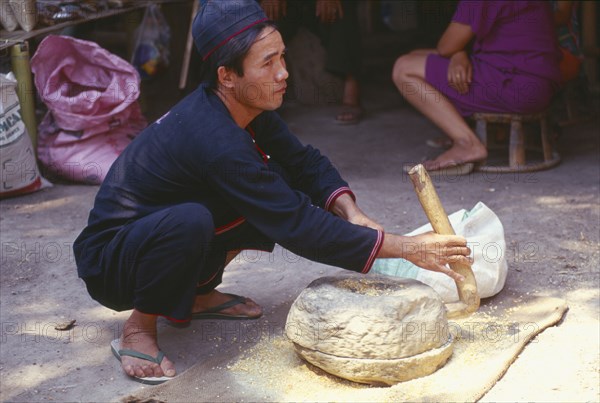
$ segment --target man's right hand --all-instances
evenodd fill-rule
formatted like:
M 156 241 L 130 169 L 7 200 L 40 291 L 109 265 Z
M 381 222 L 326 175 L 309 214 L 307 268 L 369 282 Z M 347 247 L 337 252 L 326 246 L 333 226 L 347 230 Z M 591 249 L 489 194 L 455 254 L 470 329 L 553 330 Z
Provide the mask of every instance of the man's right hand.
M 281 18 L 286 16 L 287 8 L 286 0 L 262 0 L 259 2 L 267 17 L 271 20 L 275 21 Z
M 429 232 L 413 236 L 404 236 L 389 234 L 385 234 L 384 243 L 377 257 L 380 258 L 403 258 L 424 269 L 443 273 L 457 281 L 463 281 L 464 277 L 446 266 L 450 263 L 460 263 L 469 265 L 473 262 L 468 257 L 472 251 L 467 247 L 467 242 L 464 237 L 456 235 L 440 235 L 433 232 Z

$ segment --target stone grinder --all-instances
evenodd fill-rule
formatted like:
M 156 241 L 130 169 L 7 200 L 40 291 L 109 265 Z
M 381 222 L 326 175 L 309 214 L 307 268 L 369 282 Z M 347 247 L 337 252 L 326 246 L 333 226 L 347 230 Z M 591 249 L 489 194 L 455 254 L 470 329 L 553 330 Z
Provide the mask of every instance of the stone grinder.
M 290 309 L 286 325 L 286 334 L 293 343 L 297 353 L 312 364 L 334 375 L 357 382 L 378 385 L 390 385 L 431 374 L 444 365 L 453 352 L 453 340 L 448 328 L 448 318 L 465 317 L 478 310 L 480 301 L 474 276 L 470 265 L 453 263 L 449 266 L 464 277 L 465 281 L 456 283 L 460 302 L 445 305 L 437 293 L 430 287 L 416 280 L 379 275 L 363 275 L 349 272 L 342 275 L 319 278 L 311 283 L 298 297 Z M 429 176 L 422 164 L 411 168 L 409 173 L 420 202 L 435 232 L 450 235 L 454 232 Z

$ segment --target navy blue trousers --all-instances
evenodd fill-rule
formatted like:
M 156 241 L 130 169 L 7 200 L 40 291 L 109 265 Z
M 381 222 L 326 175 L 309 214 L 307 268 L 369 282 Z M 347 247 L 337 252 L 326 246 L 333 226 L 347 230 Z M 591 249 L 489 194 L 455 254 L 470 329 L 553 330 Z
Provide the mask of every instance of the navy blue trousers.
M 167 208 L 125 225 L 105 247 L 101 259 L 103 270 L 101 275 L 84 279 L 91 296 L 105 306 L 118 311 L 128 310 L 134 308 L 144 313 L 159 315 L 178 320 L 188 320 L 191 314 L 191 309 L 196 295 L 208 293 L 221 283 L 227 251 L 251 248 L 272 251 L 274 244 L 248 224 L 244 223 L 222 235 L 216 236 L 212 215 L 206 207 L 198 203 L 186 203 Z

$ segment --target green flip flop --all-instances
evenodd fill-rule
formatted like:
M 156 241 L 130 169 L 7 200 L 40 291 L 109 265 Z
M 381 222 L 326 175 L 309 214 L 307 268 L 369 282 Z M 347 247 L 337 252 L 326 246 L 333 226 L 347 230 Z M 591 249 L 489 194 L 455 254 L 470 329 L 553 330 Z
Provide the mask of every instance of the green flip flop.
M 234 315 L 221 313 L 221 311 L 236 305 L 241 304 L 245 304 L 247 298 L 235 294 L 225 293 L 225 295 L 231 296 L 232 299 L 224 303 L 214 307 L 201 312 L 196 313 L 192 313 L 191 320 L 200 319 L 216 319 L 239 320 L 251 320 L 260 318 L 261 315 L 253 317 L 246 315 Z
M 151 362 L 156 363 L 160 365 L 164 357 L 164 353 L 160 350 L 155 358 L 151 356 L 134 350 L 126 349 L 120 349 L 120 339 L 116 339 L 111 342 L 111 348 L 112 352 L 117 359 L 121 362 L 122 356 L 130 356 L 136 358 L 142 359 Z M 155 385 L 163 383 L 169 380 L 174 379 L 174 377 L 163 376 L 161 377 L 143 377 L 129 376 L 139 382 L 145 384 L 151 385 Z

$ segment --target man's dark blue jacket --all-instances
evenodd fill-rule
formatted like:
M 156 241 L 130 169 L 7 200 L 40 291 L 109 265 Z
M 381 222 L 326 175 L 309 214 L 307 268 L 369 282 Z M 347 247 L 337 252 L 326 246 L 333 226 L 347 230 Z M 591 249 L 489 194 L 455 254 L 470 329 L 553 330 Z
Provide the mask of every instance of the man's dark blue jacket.
M 125 224 L 167 207 L 188 202 L 202 203 L 212 212 L 216 237 L 245 222 L 253 226 L 268 239 L 301 256 L 319 262 L 363 273 L 369 271 L 383 241 L 383 233 L 370 228 L 353 225 L 328 211 L 337 197 L 346 192 L 355 197 L 330 161 L 315 148 L 302 145 L 275 112 L 262 112 L 245 130 L 237 126 L 222 101 L 209 89 L 202 85 L 173 108 L 168 113 L 145 129 L 116 160 L 99 190 L 86 227 L 75 242 L 74 249 L 79 275 L 83 278 L 98 275 L 102 269 L 99 262 L 102 249 Z

